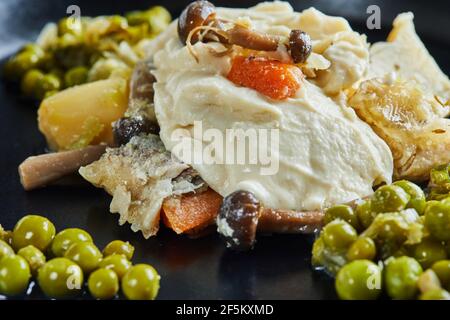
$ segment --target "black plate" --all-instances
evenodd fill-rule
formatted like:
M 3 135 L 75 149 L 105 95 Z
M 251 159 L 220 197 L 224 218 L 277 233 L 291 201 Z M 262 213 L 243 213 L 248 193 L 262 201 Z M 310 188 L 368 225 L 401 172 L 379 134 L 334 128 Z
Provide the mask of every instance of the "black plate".
M 118 227 L 116 216 L 109 213 L 108 208 L 110 197 L 100 190 L 87 185 L 55 186 L 31 192 L 23 191 L 19 182 L 16 166 L 27 157 L 45 152 L 45 141 L 38 131 L 36 123 L 36 106 L 19 98 L 15 90 L 2 82 L 0 86 L 0 128 L 1 132 L 0 185 L 0 223 L 10 229 L 21 216 L 31 212 L 47 216 L 54 222 L 57 228 L 76 227 L 84 228 L 93 235 L 98 246 L 102 247 L 109 241 L 117 238 L 131 241 L 136 248 L 135 262 L 153 263 L 162 276 L 159 299 L 320 299 L 335 298 L 332 280 L 326 276 L 312 271 L 310 264 L 311 237 L 301 236 L 284 236 L 260 237 L 255 251 L 238 254 L 227 251 L 216 235 L 194 240 L 178 236 L 167 230 L 162 230 L 157 237 L 147 240 L 132 232 L 128 226 Z M 450 61 L 447 57 L 450 49 L 450 34 L 448 28 L 450 7 L 448 1 L 387 1 L 363 0 L 307 1 L 291 1 L 296 10 L 314 6 L 326 13 L 347 17 L 357 31 L 368 33 L 371 41 L 384 39 L 396 14 L 409 10 L 415 12 L 417 31 L 446 73 L 450 75 Z M 16 51 L 23 42 L 32 40 L 47 21 L 54 21 L 64 16 L 69 4 L 79 4 L 83 15 L 95 15 L 119 13 L 137 9 L 143 9 L 153 4 L 165 4 L 176 16 L 189 1 L 91 0 L 0 0 L 0 58 L 3 64 L 5 58 Z M 369 32 L 365 26 L 367 6 L 377 4 L 381 7 L 382 29 Z M 216 5 L 247 7 L 259 1 L 217 1 Z M 34 290 L 30 298 L 43 298 L 38 290 Z

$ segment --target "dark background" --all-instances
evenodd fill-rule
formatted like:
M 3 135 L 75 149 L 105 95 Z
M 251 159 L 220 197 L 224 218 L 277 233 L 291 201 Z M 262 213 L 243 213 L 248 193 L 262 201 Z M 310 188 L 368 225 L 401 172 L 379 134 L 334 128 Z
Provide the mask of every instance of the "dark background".
M 135 261 L 153 264 L 162 276 L 159 299 L 320 299 L 335 298 L 332 280 L 323 274 L 312 271 L 310 264 L 311 237 L 289 235 L 266 237 L 260 237 L 255 250 L 249 253 L 239 254 L 227 251 L 216 235 L 194 240 L 185 238 L 163 229 L 157 237 L 147 240 L 132 232 L 128 226 L 118 227 L 118 218 L 108 212 L 110 197 L 100 190 L 87 185 L 75 185 L 55 186 L 31 192 L 22 191 L 16 168 L 25 158 L 45 151 L 45 141 L 38 131 L 36 121 L 36 106 L 21 99 L 15 89 L 1 81 L 0 89 L 0 223 L 6 228 L 12 228 L 17 220 L 25 214 L 34 213 L 49 217 L 59 230 L 68 227 L 82 227 L 93 235 L 97 245 L 101 248 L 108 242 L 116 238 L 130 241 L 136 246 Z M 328 14 L 345 16 L 356 30 L 369 34 L 369 41 L 384 40 L 389 31 L 392 20 L 399 12 L 414 11 L 417 31 L 446 74 L 450 74 L 450 31 L 450 1 L 405 0 L 401 1 L 360 0 L 306 1 L 290 1 L 295 9 L 299 10 L 313 6 Z M 190 1 L 92 0 L 0 0 L 0 58 L 1 64 L 24 43 L 34 39 L 47 21 L 55 21 L 64 16 L 68 5 L 76 4 L 81 7 L 82 15 L 122 14 L 127 11 L 145 9 L 154 4 L 166 5 L 175 18 Z M 372 3 L 381 7 L 382 30 L 368 31 L 364 24 L 367 18 L 366 9 Z M 217 6 L 247 7 L 255 4 L 259 1 L 214 1 Z M 43 298 L 38 289 L 34 290 L 29 298 Z

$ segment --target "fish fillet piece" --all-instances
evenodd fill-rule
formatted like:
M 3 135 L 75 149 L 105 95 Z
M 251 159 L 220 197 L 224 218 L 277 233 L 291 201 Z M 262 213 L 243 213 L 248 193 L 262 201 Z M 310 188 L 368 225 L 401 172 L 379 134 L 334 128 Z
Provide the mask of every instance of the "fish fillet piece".
M 378 135 L 390 146 L 394 159 L 394 179 L 407 179 L 417 181 L 423 181 L 428 179 L 430 170 L 438 165 L 450 162 L 450 120 L 440 116 L 447 107 L 433 94 L 424 91 L 422 87 L 413 80 L 403 81 L 388 79 L 374 79 L 363 82 L 357 91 L 349 100 L 349 104 L 353 107 L 360 118 L 369 124 Z
M 441 98 L 444 102 L 450 100 L 450 79 L 443 73 L 434 59 L 430 54 L 416 32 L 413 21 L 414 16 L 411 12 L 400 14 L 394 21 L 393 28 L 388 37 L 387 42 L 381 42 L 373 44 L 370 49 L 370 57 L 369 76 L 367 79 L 378 77 L 383 77 L 389 73 L 395 73 L 400 78 L 407 80 L 414 80 L 420 84 L 424 89 Z M 449 107 L 441 111 L 449 113 Z
M 149 134 L 133 137 L 128 144 L 117 148 L 109 148 L 99 160 L 85 167 L 80 168 L 79 172 L 85 179 L 94 185 L 105 189 L 113 198 L 109 208 L 112 213 L 119 213 L 120 217 L 119 222 L 122 226 L 125 222 L 130 223 L 133 231 L 141 231 L 145 238 L 155 235 L 159 229 L 160 211 L 164 199 L 172 195 L 174 191 L 173 179 L 180 175 L 188 166 L 172 158 L 170 153 L 165 148 L 158 136 Z

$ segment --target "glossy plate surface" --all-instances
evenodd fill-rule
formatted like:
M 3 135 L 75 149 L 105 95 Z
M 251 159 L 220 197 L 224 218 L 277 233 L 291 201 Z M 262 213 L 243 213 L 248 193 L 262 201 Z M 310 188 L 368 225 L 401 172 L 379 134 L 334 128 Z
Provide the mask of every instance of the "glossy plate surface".
M 195 240 L 177 236 L 169 230 L 163 230 L 157 237 L 147 240 L 132 232 L 128 226 L 118 226 L 117 217 L 108 212 L 110 197 L 102 191 L 86 184 L 72 184 L 28 192 L 22 191 L 17 172 L 17 165 L 28 156 L 42 153 L 45 149 L 45 141 L 38 131 L 36 121 L 36 107 L 20 98 L 16 90 L 2 81 L 0 87 L 0 198 L 1 202 L 0 223 L 9 229 L 25 214 L 32 213 L 44 215 L 50 218 L 59 230 L 69 227 L 84 228 L 93 235 L 97 245 L 101 248 L 108 242 L 116 238 L 130 241 L 137 248 L 134 261 L 153 264 L 162 276 L 159 299 L 319 299 L 336 298 L 332 280 L 324 275 L 313 271 L 310 266 L 311 237 L 290 235 L 283 236 L 260 237 L 253 252 L 237 254 L 226 250 L 217 235 Z M 450 4 L 446 1 L 431 1 L 323 0 L 309 1 L 290 1 L 297 10 L 314 6 L 328 14 L 341 15 L 349 19 L 353 27 L 360 32 L 368 33 L 370 41 L 383 40 L 389 31 L 392 20 L 399 12 L 411 11 L 415 13 L 418 32 L 445 72 L 450 75 L 450 61 L 447 56 L 450 49 L 450 34 L 447 30 L 450 22 Z M 45 23 L 65 16 L 67 7 L 72 4 L 79 5 L 83 15 L 111 14 L 146 8 L 153 4 L 164 4 L 176 17 L 189 1 L 94 0 L 0 0 L 0 55 L 1 63 L 27 41 L 33 40 Z M 367 7 L 371 4 L 376 4 L 381 8 L 382 30 L 368 31 L 366 27 Z M 217 1 L 216 5 L 247 7 L 258 1 Z M 44 298 L 38 290 L 34 290 L 29 298 Z

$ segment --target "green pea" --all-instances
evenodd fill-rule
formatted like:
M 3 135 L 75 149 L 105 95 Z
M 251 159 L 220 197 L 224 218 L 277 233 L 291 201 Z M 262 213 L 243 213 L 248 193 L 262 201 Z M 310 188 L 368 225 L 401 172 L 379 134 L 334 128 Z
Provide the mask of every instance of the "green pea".
M 424 293 L 420 295 L 419 299 L 422 300 L 450 300 L 450 293 L 443 289 L 434 289 L 436 290 L 431 290 Z
M 88 76 L 88 81 L 91 82 L 110 78 L 113 73 L 123 70 L 129 70 L 126 64 L 119 60 L 111 58 L 108 59 L 99 59 L 93 66 L 90 70 Z
M 80 67 L 75 67 L 67 71 L 64 77 L 65 86 L 67 87 L 71 87 L 83 84 L 87 82 L 88 74 L 89 70 L 85 67 L 79 66 Z
M 65 252 L 64 257 L 69 259 L 78 264 L 81 268 L 85 274 L 88 274 L 97 268 L 102 258 L 102 255 L 98 248 L 91 242 L 78 242 L 71 245 L 67 251 Z
M 385 222 L 384 220 L 382 225 L 379 229 L 377 233 L 377 239 L 382 242 L 389 245 L 389 244 L 393 245 L 400 244 L 403 242 L 402 240 L 404 236 L 404 232 L 397 222 L 398 221 L 392 220 L 386 220 Z M 396 249 L 398 248 L 393 248 Z
M 442 260 L 437 262 L 436 262 L 432 265 L 432 269 L 436 274 L 438 277 L 440 281 L 442 286 L 448 290 L 450 290 L 450 260 Z
M 352 243 L 356 241 L 357 237 L 357 233 L 355 229 L 348 223 L 342 220 L 335 220 L 330 223 L 323 228 L 322 234 L 323 240 L 326 246 L 333 250 L 347 249 Z
M 31 54 L 33 54 L 39 57 L 43 57 L 45 54 L 44 50 L 38 45 L 34 43 L 29 43 L 22 47 L 22 48 L 20 51 L 20 53 L 27 52 Z
M 43 265 L 38 271 L 38 278 L 37 276 L 38 283 L 42 291 L 50 298 L 68 298 L 73 297 L 79 294 L 83 283 L 83 273 L 81 269 L 77 264 L 66 258 L 54 258 Z
M 2 240 L 0 240 L 0 260 L 5 256 L 14 255 L 14 251 L 9 244 Z
M 368 260 L 357 260 L 345 265 L 340 269 L 335 280 L 335 288 L 340 299 L 347 300 L 373 300 L 377 299 L 381 292 L 381 269 L 374 263 Z
M 154 34 L 148 34 L 149 28 L 150 27 L 146 24 L 141 24 L 139 25 L 133 26 L 129 26 L 127 29 L 127 34 L 129 38 L 129 42 L 132 43 L 136 43 L 143 39 L 144 38 L 152 38 Z
M 413 299 L 418 290 L 417 282 L 422 272 L 422 267 L 415 259 L 405 256 L 403 257 L 395 258 L 388 262 L 385 268 L 385 277 L 384 281 L 386 290 L 389 296 L 394 299 Z
M 314 242 L 312 248 L 312 254 L 311 261 L 313 266 L 318 267 L 322 267 L 323 263 L 322 259 L 324 250 L 325 250 L 325 246 L 322 237 L 318 237 Z
M 126 18 L 119 15 L 112 15 L 114 16 L 110 16 L 107 18 L 110 24 L 109 28 L 109 32 L 120 31 L 125 30 L 128 26 L 128 22 Z
M 46 218 L 41 216 L 35 215 L 27 215 L 18 221 L 14 227 L 12 240 L 13 248 L 17 251 L 20 249 L 29 245 L 32 245 L 44 252 L 51 243 L 55 235 L 55 227 L 52 222 Z
M 41 70 L 47 71 L 48 72 L 57 68 L 58 63 L 57 62 L 55 59 L 54 53 L 51 51 L 47 51 L 42 58 L 40 63 L 39 65 Z
M 34 51 L 25 51 L 16 55 L 17 62 L 19 63 L 24 72 L 34 67 L 38 66 L 42 59 L 43 55 L 39 53 L 38 54 Z
M 429 201 L 425 208 L 425 224 L 426 228 L 430 231 L 431 235 L 438 240 L 443 241 L 450 241 L 450 205 L 442 202 L 436 201 Z
M 169 12 L 163 7 L 159 6 L 155 6 L 146 11 L 137 11 L 129 12 L 126 16 L 127 21 L 130 26 L 136 26 L 144 24 L 147 24 L 149 29 L 152 34 L 157 34 L 164 30 L 168 25 L 171 21 L 171 16 Z
M 350 261 L 365 259 L 368 260 L 373 260 L 376 255 L 376 246 L 374 242 L 371 238 L 367 237 L 360 237 L 351 245 L 347 253 L 347 259 Z
M 415 247 L 414 252 L 414 256 L 417 261 L 421 264 L 424 269 L 431 267 L 435 262 L 446 259 L 447 257 L 446 251 L 444 246 L 440 243 L 436 241 L 430 239 L 426 239 Z
M 369 227 L 375 218 L 377 214 L 377 213 L 372 211 L 371 206 L 371 202 L 372 201 L 368 200 L 361 203 L 357 206 L 355 211 L 359 221 L 363 228 L 366 229 Z
M 350 207 L 346 205 L 338 205 L 330 208 L 326 210 L 324 218 L 324 223 L 327 224 L 336 219 L 340 219 L 346 221 L 356 229 L 360 229 L 358 218 L 356 214 L 351 207 Z
M 60 231 L 55 237 L 52 243 L 51 248 L 52 254 L 56 257 L 62 257 L 70 246 L 74 243 L 83 242 L 93 242 L 93 240 L 89 233 L 81 229 L 75 228 L 70 228 Z
M 72 18 L 68 17 L 70 18 L 65 18 L 61 19 L 58 23 L 58 33 L 61 37 L 62 36 L 66 34 L 69 34 L 77 36 L 81 35 L 82 31 L 82 25 L 80 20 Z
M 148 23 L 148 17 L 145 11 L 134 11 L 127 13 L 126 16 L 125 16 L 130 26 L 137 26 L 141 24 Z
M 36 94 L 38 85 L 42 82 L 44 75 L 41 71 L 36 69 L 31 69 L 33 70 L 28 71 L 22 79 L 21 85 L 21 89 L 24 94 L 29 97 L 36 97 Z
M 26 260 L 30 267 L 31 272 L 34 276 L 35 275 L 37 274 L 37 270 L 45 264 L 46 260 L 46 258 L 44 254 L 38 249 L 32 245 L 29 245 L 25 247 L 20 249 L 17 254 L 21 256 Z
M 120 280 L 132 266 L 131 262 L 123 255 L 121 254 L 111 254 L 113 255 L 106 256 L 99 264 L 99 268 L 104 268 L 113 270 L 118 276 Z
M 11 296 L 15 296 L 24 293 L 28 286 L 31 276 L 30 269 L 26 260 L 22 257 L 18 255 L 8 255 L 0 259 L 0 294 Z
M 377 189 L 374 194 L 372 199 L 371 206 L 372 210 L 378 213 L 397 212 L 405 209 L 409 202 L 410 198 L 409 194 L 400 187 L 395 185 L 386 185 Z
M 134 248 L 129 242 L 125 242 L 120 240 L 115 240 L 107 244 L 103 251 L 104 256 L 109 256 L 113 254 L 120 254 L 124 255 L 127 259 L 131 261 L 132 258 L 134 253 Z
M 152 266 L 143 264 L 139 264 L 130 268 L 130 269 L 125 275 L 122 279 L 121 283 L 123 292 L 127 299 L 132 300 L 154 300 L 158 294 L 159 288 L 160 277 L 156 270 Z
M 57 39 L 56 46 L 53 53 L 54 55 L 56 64 L 64 67 L 65 68 L 69 68 L 77 65 L 78 64 L 73 64 L 75 60 L 73 58 L 76 56 L 80 57 L 83 47 L 80 43 L 80 39 L 78 35 L 73 34 L 69 33 L 65 33 Z M 76 49 L 79 52 L 75 52 Z
M 61 81 L 59 77 L 53 74 L 50 73 L 45 75 L 39 83 L 37 83 L 36 92 L 36 98 L 40 100 L 44 98 L 48 92 L 58 91 L 60 90 L 62 86 Z
M 9 79 L 13 81 L 17 81 L 21 79 L 25 75 L 27 71 L 37 68 L 42 60 L 42 58 L 35 54 L 31 52 L 25 51 L 13 57 L 7 61 L 4 68 L 5 76 Z
M 392 184 L 401 187 L 410 197 L 410 199 L 406 207 L 407 208 L 411 208 L 415 209 L 418 214 L 422 215 L 424 211 L 426 203 L 426 199 L 425 195 L 423 191 L 420 187 L 413 183 L 409 181 L 405 180 L 400 180 L 402 181 L 397 181 Z
M 119 281 L 118 277 L 114 271 L 109 269 L 101 268 L 91 274 L 88 280 L 88 287 L 91 294 L 94 298 L 103 300 L 108 299 L 112 299 L 117 293 L 119 289 Z

